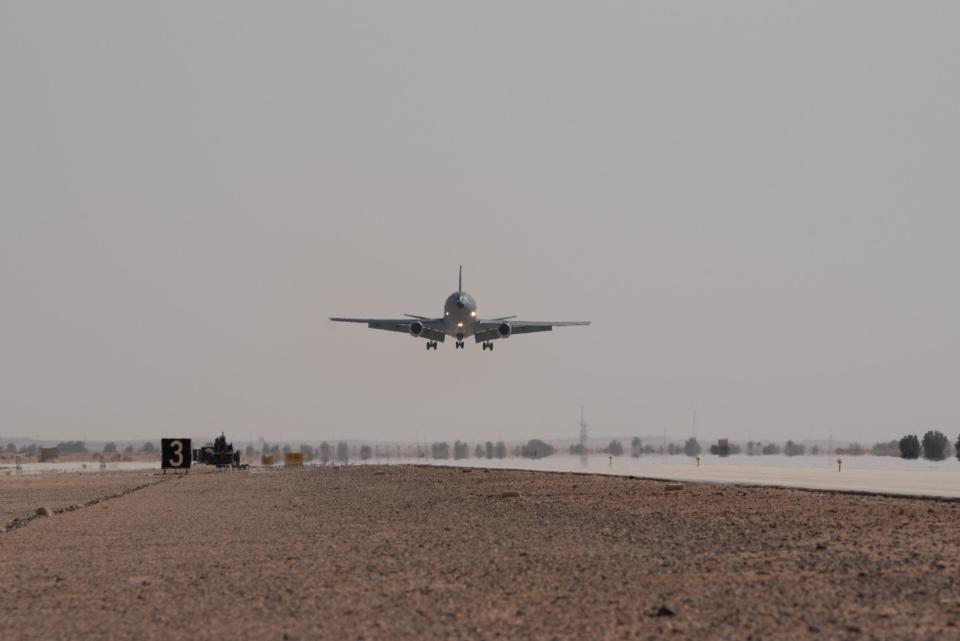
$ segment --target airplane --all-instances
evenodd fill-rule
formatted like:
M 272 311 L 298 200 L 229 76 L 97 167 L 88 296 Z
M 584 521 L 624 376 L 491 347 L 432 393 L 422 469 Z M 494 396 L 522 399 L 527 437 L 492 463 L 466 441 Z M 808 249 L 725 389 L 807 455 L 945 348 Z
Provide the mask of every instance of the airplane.
M 460 266 L 458 290 L 448 296 L 444 304 L 444 313 L 442 317 L 436 318 L 407 314 L 401 319 L 374 319 L 330 317 L 331 322 L 366 323 L 369 328 L 408 333 L 411 337 L 427 339 L 426 350 L 437 350 L 438 342 L 444 342 L 446 336 L 455 337 L 455 349 L 463 349 L 467 337 L 474 336 L 477 343 L 482 343 L 482 351 L 493 350 L 495 340 L 508 338 L 513 335 L 549 331 L 558 326 L 589 326 L 591 321 L 570 321 L 554 322 L 514 320 L 517 316 L 507 316 L 488 319 L 477 318 L 476 300 L 462 289 L 462 266 Z

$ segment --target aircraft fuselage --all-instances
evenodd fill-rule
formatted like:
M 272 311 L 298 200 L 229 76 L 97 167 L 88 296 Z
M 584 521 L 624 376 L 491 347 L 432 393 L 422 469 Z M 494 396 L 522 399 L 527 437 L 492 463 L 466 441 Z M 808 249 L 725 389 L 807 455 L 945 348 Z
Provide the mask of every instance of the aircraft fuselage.
M 444 305 L 444 333 L 461 341 L 475 333 L 478 321 L 476 300 L 464 291 L 457 291 L 448 296 Z

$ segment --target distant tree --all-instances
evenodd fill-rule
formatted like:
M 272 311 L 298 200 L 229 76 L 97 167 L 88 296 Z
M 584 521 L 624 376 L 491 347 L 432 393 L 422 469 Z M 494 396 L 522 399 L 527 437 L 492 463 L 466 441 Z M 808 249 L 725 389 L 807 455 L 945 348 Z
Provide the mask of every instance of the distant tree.
M 944 459 L 948 456 L 949 440 L 944 434 L 936 430 L 930 430 L 925 433 L 922 440 L 923 455 L 926 459 L 934 461 L 939 461 Z
M 316 457 L 316 453 L 315 449 L 311 446 L 307 444 L 300 444 L 300 451 L 303 455 L 304 461 L 307 462 L 314 460 Z
M 289 444 L 285 444 L 282 448 L 282 452 L 285 454 L 291 453 L 292 452 L 292 448 Z
M 144 444 L 141 448 L 142 453 L 152 454 L 156 451 L 156 447 L 152 441 L 149 441 L 144 443 Z
M 254 446 L 252 444 L 248 444 L 246 448 L 244 453 L 247 458 L 251 458 L 255 457 L 256 453 Z
M 609 444 L 607 448 L 607 453 L 613 456 L 619 456 L 623 455 L 624 450 L 622 445 L 619 440 L 613 439 Z
M 779 455 L 781 451 L 780 446 L 774 443 L 770 443 L 762 447 L 762 455 Z
M 474 458 L 483 458 L 485 454 L 484 447 L 479 443 L 475 446 L 474 453 Z
M 23 448 L 22 452 L 28 455 L 33 455 L 37 453 L 38 447 L 35 443 L 31 443 Z
M 270 452 L 274 455 L 279 455 L 281 451 L 281 448 L 279 444 L 273 444 L 269 449 Z
M 82 441 L 63 441 L 58 443 L 56 447 L 62 453 L 86 453 L 87 449 L 85 443 Z
M 806 448 L 804 445 L 796 443 L 789 439 L 785 445 L 784 452 L 785 455 L 790 457 L 797 456 L 805 454 Z
M 643 454 L 643 449 L 642 440 L 638 437 L 633 437 L 631 444 L 631 456 L 635 458 L 639 457 Z
M 897 439 L 886 442 L 878 442 L 873 445 L 871 449 L 873 455 L 878 456 L 899 456 L 899 443 Z
M 817 455 L 820 453 L 820 449 L 818 445 L 813 445 L 811 449 L 811 455 Z
M 652 445 L 644 445 L 643 448 L 643 454 L 654 454 L 656 450 L 655 449 Z
M 348 444 L 344 441 L 340 441 L 337 446 L 336 455 L 337 461 L 343 463 L 347 463 L 349 459 L 349 449 Z
M 135 450 L 134 446 L 132 444 L 128 444 L 123 450 L 123 452 L 129 454 L 134 452 Z
M 851 443 L 848 447 L 844 448 L 837 448 L 836 453 L 844 455 L 857 456 L 863 455 L 866 451 L 863 446 L 858 443 Z
M 586 454 L 586 450 L 582 444 L 578 443 L 569 446 L 569 453 L 572 455 L 576 455 L 581 456 Z
M 909 434 L 901 438 L 898 444 L 901 458 L 908 459 L 918 459 L 922 452 L 919 438 L 914 434 Z
M 684 446 L 684 452 L 687 456 L 691 457 L 695 457 L 699 455 L 702 450 L 701 446 L 698 442 L 695 437 L 690 437 L 686 442 Z
M 957 440 L 954 446 L 954 452 L 959 461 L 960 459 L 960 435 L 958 435 Z
M 748 456 L 754 456 L 760 453 L 760 444 L 751 440 L 746 443 L 746 452 Z
M 492 459 L 494 456 L 494 445 L 491 441 L 487 441 L 484 446 L 485 452 L 485 457 L 488 459 Z
M 323 440 L 319 447 L 319 455 L 321 463 L 326 464 L 331 460 L 331 447 L 329 443 Z
M 667 454 L 672 456 L 678 454 L 683 450 L 680 446 L 670 442 L 667 447 Z
M 502 459 L 506 457 L 506 447 L 504 441 L 499 441 L 495 444 L 494 451 L 495 458 Z
M 103 447 L 102 452 L 105 453 L 117 453 L 117 447 L 116 443 L 111 441 L 106 443 Z
M 431 446 L 431 457 L 434 459 L 449 459 L 450 455 L 450 451 L 449 444 L 445 442 L 434 442 Z
M 522 449 L 522 456 L 525 458 L 538 459 L 550 456 L 554 453 L 554 447 L 551 445 L 539 439 L 531 439 Z
M 359 454 L 361 460 L 369 460 L 372 456 L 372 448 L 368 445 L 365 444 L 361 446 Z
M 467 443 L 457 440 L 454 444 L 453 452 L 454 456 L 454 459 L 459 460 L 469 458 L 469 447 Z
M 9 453 L 15 453 L 16 451 L 16 446 L 14 443 L 10 442 L 6 444 L 6 451 Z

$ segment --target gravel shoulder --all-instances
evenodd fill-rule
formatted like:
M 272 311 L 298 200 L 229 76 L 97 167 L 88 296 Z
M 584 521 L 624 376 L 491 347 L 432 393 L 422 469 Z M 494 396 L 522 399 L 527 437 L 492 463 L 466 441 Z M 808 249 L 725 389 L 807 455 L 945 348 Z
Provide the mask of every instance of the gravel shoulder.
M 357 466 L 296 471 L 192 473 L 81 509 L 31 521 L 27 526 L 0 534 L 0 564 L 6 584 L 0 595 L 0 639 L 317 639 L 561 639 L 960 638 L 960 530 L 960 503 L 776 489 L 670 483 L 601 476 L 444 468 Z
M 0 476 L 0 528 L 8 526 L 17 519 L 28 518 L 36 514 L 38 508 L 45 507 L 55 511 L 85 504 L 89 501 L 123 492 L 157 480 L 156 472 L 146 471 L 81 473 L 50 473 L 18 476 L 14 474 Z

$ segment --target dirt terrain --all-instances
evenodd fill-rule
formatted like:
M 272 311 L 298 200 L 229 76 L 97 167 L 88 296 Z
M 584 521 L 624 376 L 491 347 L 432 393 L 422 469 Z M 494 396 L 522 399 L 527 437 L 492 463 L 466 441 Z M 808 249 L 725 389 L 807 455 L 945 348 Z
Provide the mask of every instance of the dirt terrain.
M 494 639 L 839 639 L 960 639 L 960 504 L 940 501 L 848 495 L 806 491 L 641 481 L 629 478 L 436 468 L 355 466 L 284 471 L 207 473 L 170 478 L 124 496 L 32 521 L 0 535 L 0 639 Z

